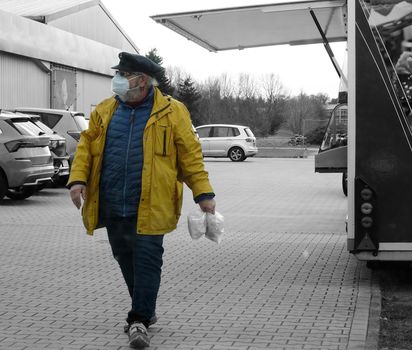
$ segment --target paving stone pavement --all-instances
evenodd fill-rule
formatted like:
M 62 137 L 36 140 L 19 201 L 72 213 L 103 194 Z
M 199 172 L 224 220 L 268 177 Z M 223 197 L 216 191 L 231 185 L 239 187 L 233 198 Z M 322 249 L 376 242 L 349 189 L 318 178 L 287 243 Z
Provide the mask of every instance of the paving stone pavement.
M 192 242 L 187 231 L 186 214 L 195 207 L 189 191 L 185 190 L 185 203 L 182 218 L 176 231 L 166 236 L 163 276 L 157 311 L 159 322 L 150 328 L 151 349 L 237 349 L 363 349 L 367 332 L 370 297 L 370 272 L 346 251 L 345 219 L 346 213 L 346 200 L 341 191 L 339 174 L 314 174 L 313 159 L 275 159 L 253 158 L 239 164 L 224 160 L 206 159 L 206 165 L 217 194 L 218 211 L 225 216 L 225 235 L 222 243 L 218 245 L 204 238 Z M 5 199 L 0 205 L 0 349 L 85 349 L 89 350 L 128 349 L 127 338 L 122 329 L 130 301 L 118 268 L 111 254 L 105 231 L 99 229 L 92 238 L 84 233 L 78 211 L 71 205 L 66 189 L 47 189 L 22 202 Z

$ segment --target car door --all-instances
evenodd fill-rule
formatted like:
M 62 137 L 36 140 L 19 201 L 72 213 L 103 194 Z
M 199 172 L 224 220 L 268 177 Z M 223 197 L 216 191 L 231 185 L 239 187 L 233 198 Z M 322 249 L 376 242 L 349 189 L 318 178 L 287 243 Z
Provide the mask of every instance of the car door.
M 208 156 L 210 152 L 209 144 L 210 142 L 210 135 L 212 128 L 210 127 L 197 127 L 196 130 L 198 134 L 199 140 L 200 143 L 202 148 L 202 152 L 204 156 Z
M 224 126 L 215 126 L 212 131 L 210 145 L 209 144 L 210 151 L 210 155 L 213 156 L 225 157 L 232 142 L 232 138 L 228 135 L 233 135 L 232 130 L 232 128 Z

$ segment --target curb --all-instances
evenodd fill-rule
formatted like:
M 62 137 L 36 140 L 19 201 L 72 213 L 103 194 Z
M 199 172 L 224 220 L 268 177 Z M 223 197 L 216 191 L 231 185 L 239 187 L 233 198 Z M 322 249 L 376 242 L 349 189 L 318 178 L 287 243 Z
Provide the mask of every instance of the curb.
M 366 262 L 362 261 L 359 261 L 358 284 L 358 292 L 355 306 L 354 315 L 350 329 L 347 350 L 365 350 L 366 348 L 369 325 L 370 312 L 372 293 L 372 283 L 371 272 L 366 266 Z
M 364 350 L 374 350 L 378 349 L 379 341 L 380 324 L 381 304 L 381 294 L 378 275 L 376 271 L 372 271 L 371 290 L 372 295 L 371 296 L 370 309 L 369 316 L 368 329 L 365 347 L 364 346 Z

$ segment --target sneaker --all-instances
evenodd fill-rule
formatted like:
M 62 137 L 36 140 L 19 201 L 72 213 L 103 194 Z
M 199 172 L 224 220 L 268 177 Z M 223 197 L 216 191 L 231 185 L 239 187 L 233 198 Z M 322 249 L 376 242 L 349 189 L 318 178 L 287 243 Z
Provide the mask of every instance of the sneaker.
M 155 315 L 150 318 L 148 326 L 150 327 L 150 326 L 155 324 L 156 322 L 157 324 L 158 318 L 156 314 L 153 314 Z M 128 323 L 125 325 L 124 326 L 124 333 L 128 333 L 130 326 Z
M 145 348 L 150 346 L 150 340 L 147 331 L 146 327 L 141 323 L 139 322 L 135 322 L 130 325 L 128 332 L 129 338 L 129 345 L 134 348 L 139 349 Z
M 157 324 L 158 319 L 156 314 L 155 314 L 150 318 L 149 322 L 149 326 L 154 325 L 156 322 Z

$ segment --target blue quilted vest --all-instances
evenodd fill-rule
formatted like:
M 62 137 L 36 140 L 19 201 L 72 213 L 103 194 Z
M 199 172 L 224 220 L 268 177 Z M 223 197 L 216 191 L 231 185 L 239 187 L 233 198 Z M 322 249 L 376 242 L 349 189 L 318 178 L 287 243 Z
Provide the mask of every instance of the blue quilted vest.
M 152 88 L 149 94 L 143 103 L 134 108 L 119 100 L 119 105 L 113 115 L 108 128 L 104 152 L 100 182 L 100 213 L 104 218 L 125 217 L 136 216 L 138 205 L 140 200 L 141 186 L 141 180 L 143 161 L 143 132 L 153 107 L 154 89 Z

